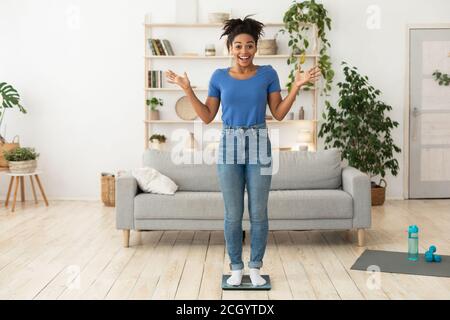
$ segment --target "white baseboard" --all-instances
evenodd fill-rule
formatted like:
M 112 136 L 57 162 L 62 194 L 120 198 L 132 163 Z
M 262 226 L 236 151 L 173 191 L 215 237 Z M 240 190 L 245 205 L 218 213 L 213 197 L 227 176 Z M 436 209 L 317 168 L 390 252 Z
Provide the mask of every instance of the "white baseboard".
M 406 200 L 402 197 L 386 197 L 386 200 Z

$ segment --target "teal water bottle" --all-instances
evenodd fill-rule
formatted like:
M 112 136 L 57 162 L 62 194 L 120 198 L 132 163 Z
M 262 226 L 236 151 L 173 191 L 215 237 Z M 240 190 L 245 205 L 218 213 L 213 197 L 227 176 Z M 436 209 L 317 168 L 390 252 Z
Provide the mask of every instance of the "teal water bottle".
M 418 251 L 418 234 L 419 230 L 417 226 L 415 225 L 411 225 L 408 229 L 408 260 L 415 261 L 417 261 L 419 256 Z

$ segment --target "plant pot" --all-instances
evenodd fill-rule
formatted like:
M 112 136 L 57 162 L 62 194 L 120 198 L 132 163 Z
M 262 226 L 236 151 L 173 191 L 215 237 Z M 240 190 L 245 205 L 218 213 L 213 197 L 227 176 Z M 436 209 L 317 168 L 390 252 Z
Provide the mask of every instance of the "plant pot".
M 150 147 L 151 149 L 162 150 L 163 148 L 163 143 L 162 143 L 157 140 L 151 140 L 150 143 Z
M 376 206 L 383 205 L 385 201 L 385 193 L 387 185 L 387 183 L 384 179 L 380 179 L 380 183 L 378 185 L 374 182 L 371 182 L 371 196 L 372 206 Z M 384 181 L 385 186 L 384 187 L 380 186 L 382 181 Z
M 8 163 L 9 165 L 9 169 L 11 173 L 30 173 L 35 171 L 37 167 L 37 161 L 35 160 L 28 160 L 26 161 L 9 161 Z
M 151 110 L 150 113 L 150 120 L 160 120 L 159 110 Z

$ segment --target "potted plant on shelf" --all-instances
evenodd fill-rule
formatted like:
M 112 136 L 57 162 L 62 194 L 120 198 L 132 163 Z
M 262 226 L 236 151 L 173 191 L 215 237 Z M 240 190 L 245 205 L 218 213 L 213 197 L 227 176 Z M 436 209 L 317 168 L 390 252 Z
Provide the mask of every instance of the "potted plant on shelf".
M 159 120 L 160 118 L 158 107 L 161 106 L 163 106 L 163 101 L 164 100 L 154 97 L 150 99 L 146 99 L 147 105 L 151 107 L 150 114 L 150 120 Z
M 30 173 L 35 171 L 37 166 L 37 158 L 39 157 L 39 153 L 36 153 L 34 148 L 20 147 L 13 150 L 4 152 L 4 158 L 8 161 L 9 167 L 10 172 L 15 173 Z
M 396 177 L 399 169 L 398 161 L 394 157 L 394 152 L 401 152 L 400 148 L 394 144 L 391 134 L 391 130 L 399 125 L 397 121 L 392 121 L 389 117 L 385 116 L 385 112 L 391 111 L 392 107 L 377 99 L 381 92 L 369 85 L 367 76 L 359 75 L 357 67 L 349 67 L 347 63 L 342 62 L 345 80 L 338 83 L 339 91 L 339 108 L 332 107 L 330 103 L 326 101 L 327 114 L 322 114 L 324 121 L 321 125 L 318 137 L 325 137 L 325 148 L 334 147 L 342 150 L 342 159 L 348 160 L 348 164 L 360 170 L 368 175 L 370 179 L 378 175 L 382 177 L 377 185 L 371 180 L 372 205 L 383 205 L 385 198 L 385 189 L 387 185 L 384 179 L 387 169 Z M 380 186 L 383 180 L 384 186 Z
M 161 150 L 162 148 L 162 144 L 166 142 L 166 138 L 164 135 L 160 134 L 153 134 L 149 139 L 149 140 L 151 144 L 151 148 L 154 149 Z
M 307 38 L 312 24 L 318 29 L 316 31 L 320 44 L 315 43 L 313 47 L 313 51 L 319 53 L 318 65 L 325 81 L 323 89 L 323 93 L 327 95 L 331 88 L 334 76 L 330 56 L 326 54 L 330 44 L 327 38 L 326 29 L 331 30 L 331 20 L 328 16 L 328 12 L 323 5 L 318 3 L 314 0 L 308 0 L 300 2 L 293 1 L 293 3 L 285 13 L 283 19 L 284 27 L 278 31 L 284 34 L 287 31 L 289 35 L 289 40 L 288 45 L 291 49 L 290 55 L 286 63 L 293 66 L 289 74 L 289 81 L 287 85 L 289 92 L 295 79 L 295 73 L 299 66 L 305 62 L 307 51 L 310 46 L 310 44 Z M 307 90 L 314 88 L 312 83 L 306 85 L 304 89 Z

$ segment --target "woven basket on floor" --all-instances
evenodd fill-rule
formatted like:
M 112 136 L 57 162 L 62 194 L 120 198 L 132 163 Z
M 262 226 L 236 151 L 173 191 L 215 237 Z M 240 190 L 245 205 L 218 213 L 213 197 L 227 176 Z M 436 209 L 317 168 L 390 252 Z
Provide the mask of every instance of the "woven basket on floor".
M 387 183 L 384 179 L 380 179 L 380 181 L 379 185 L 373 184 L 375 185 L 371 187 L 371 196 L 372 206 L 376 206 L 383 205 L 383 204 L 385 201 L 385 193 L 387 185 Z M 383 188 L 381 185 L 382 180 L 383 181 L 385 185 Z
M 115 177 L 114 175 L 110 175 L 102 174 L 101 177 L 101 194 L 102 202 L 107 206 L 114 207 L 115 205 Z

